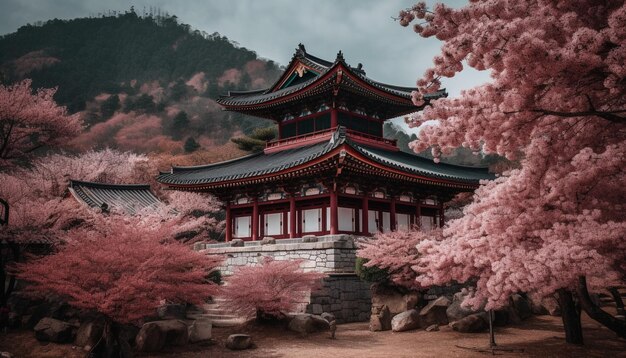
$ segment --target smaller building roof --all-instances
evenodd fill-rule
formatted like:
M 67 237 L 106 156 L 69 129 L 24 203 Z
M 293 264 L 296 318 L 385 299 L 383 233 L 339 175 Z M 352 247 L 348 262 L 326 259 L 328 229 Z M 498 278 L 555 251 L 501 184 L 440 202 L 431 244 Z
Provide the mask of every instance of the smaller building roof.
M 77 200 L 93 208 L 102 208 L 104 203 L 109 210 L 115 208 L 131 215 L 147 208 L 155 208 L 161 204 L 160 200 L 151 192 L 149 184 L 115 184 L 70 180 L 69 190 Z

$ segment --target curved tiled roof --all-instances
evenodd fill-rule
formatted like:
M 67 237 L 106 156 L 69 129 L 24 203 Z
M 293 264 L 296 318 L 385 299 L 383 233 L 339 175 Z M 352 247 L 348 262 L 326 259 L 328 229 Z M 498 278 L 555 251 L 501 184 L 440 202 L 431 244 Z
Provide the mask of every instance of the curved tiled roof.
M 411 98 L 411 93 L 417 88 L 390 85 L 376 81 L 366 76 L 365 72 L 360 66 L 356 68 L 346 64 L 341 54 L 334 62 L 321 59 L 307 53 L 302 45 L 296 52 L 288 68 L 291 68 L 295 62 L 300 62 L 313 69 L 320 72 L 317 76 L 301 83 L 278 89 L 276 89 L 288 73 L 286 72 L 273 86 L 263 90 L 245 91 L 231 91 L 226 95 L 219 98 L 217 102 L 226 106 L 251 106 L 274 100 L 281 97 L 286 96 L 312 85 L 323 78 L 325 74 L 334 69 L 340 64 L 345 68 L 354 76 L 362 80 L 369 85 L 377 89 L 402 99 L 406 100 Z M 446 95 L 445 89 L 435 93 L 426 95 L 426 99 L 438 98 Z M 339 85 L 344 85 L 343 82 Z
M 114 208 L 119 209 L 129 214 L 133 214 L 141 210 L 148 208 L 155 208 L 160 205 L 160 201 L 150 190 L 150 186 L 146 184 L 110 184 L 71 180 L 70 183 L 70 191 L 76 199 L 83 202 L 89 206 L 95 208 L 101 208 L 105 202 L 109 209 Z
M 395 168 L 407 172 L 432 178 L 437 178 L 457 181 L 478 183 L 478 181 L 485 179 L 495 179 L 494 175 L 489 173 L 486 168 L 482 168 L 466 167 L 442 163 L 436 163 L 431 159 L 425 158 L 401 151 L 394 152 L 378 148 L 364 146 L 351 143 L 349 144 L 360 153 L 373 160 L 381 164 Z
M 419 175 L 427 178 L 448 180 L 466 184 L 478 184 L 479 180 L 495 178 L 484 168 L 475 168 L 458 166 L 441 163 L 435 163 L 429 159 L 399 151 L 394 151 L 357 144 L 345 138 L 342 129 L 335 131 L 331 140 L 305 146 L 269 153 L 263 152 L 229 161 L 204 166 L 188 167 L 173 167 L 171 173 L 161 173 L 158 177 L 158 181 L 164 184 L 179 185 L 192 185 L 215 184 L 220 182 L 252 178 L 281 171 L 305 164 L 330 152 L 341 145 L 346 144 L 364 156 L 387 167 L 394 168 L 409 174 Z
M 335 135 L 333 140 L 267 154 L 263 152 L 229 161 L 217 163 L 205 166 L 185 167 L 173 167 L 171 173 L 163 173 L 158 176 L 158 181 L 164 184 L 173 184 L 196 185 L 249 178 L 274 173 L 300 165 L 320 157 L 340 145 L 346 139 L 340 139 Z

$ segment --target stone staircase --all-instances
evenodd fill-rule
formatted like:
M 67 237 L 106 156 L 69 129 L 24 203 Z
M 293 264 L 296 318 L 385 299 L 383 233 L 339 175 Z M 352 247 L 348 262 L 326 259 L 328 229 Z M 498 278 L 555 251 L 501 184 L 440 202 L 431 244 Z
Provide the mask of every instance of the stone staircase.
M 214 327 L 229 327 L 241 325 L 254 316 L 252 312 L 248 315 L 244 316 L 230 309 L 228 305 L 228 301 L 218 297 L 214 297 L 212 303 L 207 303 L 200 307 L 201 310 L 187 312 L 187 317 L 191 319 L 209 319 Z

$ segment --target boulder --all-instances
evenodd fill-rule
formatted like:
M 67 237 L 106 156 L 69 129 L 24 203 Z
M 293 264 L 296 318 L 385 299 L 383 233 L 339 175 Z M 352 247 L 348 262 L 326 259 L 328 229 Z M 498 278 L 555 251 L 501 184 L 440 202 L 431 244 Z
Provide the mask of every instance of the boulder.
M 329 322 L 336 320 L 336 318 L 334 314 L 326 312 L 323 312 L 320 316 L 324 319 Z
M 511 300 L 512 304 L 518 315 L 521 320 L 524 320 L 532 316 L 532 309 L 529 301 L 525 298 L 518 294 L 511 295 Z
M 53 318 L 45 317 L 36 324 L 34 328 L 36 340 L 60 343 L 67 343 L 73 341 L 74 326 L 70 324 Z
M 392 326 L 391 325 L 392 317 L 388 308 L 385 304 L 379 312 L 371 315 L 369 327 L 370 331 L 382 331 L 391 330 Z
M 260 242 L 261 245 L 271 245 L 276 244 L 276 239 L 272 237 L 263 237 L 261 241 Z
M 87 346 L 94 347 L 99 340 L 102 336 L 104 327 L 104 323 L 101 321 L 86 321 L 81 323 L 76 335 L 74 343 L 77 346 L 83 347 Z
M 310 316 L 313 322 L 313 325 L 316 331 L 322 331 L 330 329 L 329 325 L 330 321 L 326 320 L 326 319 L 319 315 L 312 315 Z
M 145 323 L 142 327 L 137 335 L 136 340 L 137 349 L 140 351 L 157 351 L 168 345 L 175 346 L 179 346 L 187 344 L 188 340 L 188 329 L 186 324 L 180 320 L 165 320 L 163 321 L 156 321 Z
M 189 327 L 189 342 L 193 343 L 210 340 L 212 337 L 212 324 L 210 320 L 206 319 L 198 319 L 193 322 Z
M 305 335 L 316 331 L 315 323 L 309 314 L 296 314 L 290 321 L 288 327 L 289 330 L 300 333 L 300 334 Z
M 230 241 L 230 246 L 233 247 L 243 247 L 244 245 L 244 241 L 241 239 L 234 239 Z
M 414 309 L 419 301 L 419 293 L 412 291 L 405 292 L 397 288 L 378 283 L 375 283 L 370 286 L 372 307 L 377 307 L 382 308 L 383 304 L 387 306 L 392 316 L 408 310 Z
M 226 343 L 226 347 L 232 350 L 243 350 L 248 349 L 252 345 L 252 341 L 251 336 L 244 334 L 231 334 L 227 339 Z
M 391 321 L 392 331 L 396 332 L 400 332 L 415 329 L 422 327 L 421 326 L 420 316 L 418 311 L 414 309 L 395 315 Z
M 0 352 L 0 358 L 13 358 L 15 357 L 12 353 L 4 351 L 2 352 Z
M 447 317 L 449 322 L 453 322 L 461 319 L 467 316 L 483 311 L 485 307 L 482 307 L 478 310 L 474 310 L 469 307 L 463 307 L 462 304 L 466 297 L 467 297 L 468 293 L 464 292 L 458 292 L 454 294 L 452 302 L 446 310 Z
M 463 333 L 474 333 L 481 332 L 485 331 L 488 327 L 488 318 L 486 313 L 482 312 L 469 315 L 459 320 L 450 323 L 450 327 L 454 330 Z
M 433 324 L 429 326 L 425 329 L 427 332 L 438 331 L 440 330 L 438 324 Z
M 175 304 L 166 304 L 157 308 L 157 314 L 160 320 L 182 319 L 186 319 L 186 309 L 185 305 Z
M 420 311 L 421 320 L 424 326 L 429 326 L 435 324 L 442 324 L 440 325 L 448 324 L 448 319 L 446 311 L 450 304 L 450 300 L 444 296 L 441 296 L 436 299 L 431 301 L 424 307 Z

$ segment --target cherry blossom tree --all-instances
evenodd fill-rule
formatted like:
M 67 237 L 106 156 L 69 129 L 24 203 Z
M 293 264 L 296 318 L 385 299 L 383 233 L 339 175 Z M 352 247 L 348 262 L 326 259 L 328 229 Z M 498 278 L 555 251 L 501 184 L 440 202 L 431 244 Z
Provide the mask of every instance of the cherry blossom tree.
M 240 267 L 226 280 L 227 284 L 222 288 L 221 296 L 229 300 L 230 307 L 244 314 L 255 312 L 257 319 L 281 318 L 296 308 L 298 303 L 304 302 L 311 291 L 318 288 L 320 280 L 327 275 L 316 272 L 304 272 L 300 267 L 302 260 L 275 260 L 270 257 L 264 257 L 259 266 Z
M 417 83 L 419 90 L 412 95 L 416 105 L 424 104 L 424 94 L 440 89 L 442 77 L 452 77 L 467 65 L 479 70 L 490 70 L 493 81 L 463 92 L 459 98 L 446 98 L 433 101 L 423 112 L 408 119 L 416 127 L 430 120 L 438 120 L 438 124 L 423 127 L 413 149 L 419 151 L 431 146 L 435 156 L 448 153 L 455 147 L 463 146 L 520 160 L 520 168 L 505 172 L 493 182 L 484 184 L 476 193 L 474 203 L 465 208 L 463 218 L 449 222 L 442 240 L 427 240 L 419 244 L 418 282 L 424 285 L 439 284 L 451 280 L 478 279 L 476 295 L 468 302 L 475 305 L 486 300 L 488 309 L 503 306 L 511 294 L 519 291 L 547 295 L 558 292 L 562 303 L 572 303 L 571 292 L 577 291 L 582 308 L 592 317 L 622 336 L 626 336 L 626 325 L 591 303 L 587 291 L 625 282 L 625 200 L 626 128 L 626 4 L 622 1 L 544 1 L 506 2 L 486 0 L 473 2 L 457 10 L 438 3 L 431 11 L 422 2 L 400 13 L 399 21 L 404 27 L 414 22 L 414 30 L 423 37 L 434 36 L 443 42 L 441 54 L 434 59 L 434 64 Z M 563 309 L 567 342 L 582 343 L 579 319 L 572 304 L 567 304 L 571 309 Z
M 420 284 L 416 281 L 417 273 L 412 267 L 419 263 L 417 245 L 425 240 L 440 236 L 441 230 L 433 230 L 428 232 L 414 231 L 395 231 L 387 233 L 380 233 L 371 238 L 362 239 L 359 243 L 359 249 L 356 256 L 368 260 L 363 266 L 370 267 L 374 267 L 385 271 L 390 282 L 396 285 L 410 289 L 417 289 L 421 288 Z
M 69 115 L 65 107 L 58 106 L 53 99 L 56 89 L 38 89 L 33 93 L 31 86 L 31 80 L 27 79 L 12 85 L 0 85 L 0 164 L 6 164 L 45 146 L 64 144 L 69 139 L 78 135 L 82 129 L 82 121 L 78 115 Z
M 74 229 L 63 236 L 64 242 L 55 253 L 17 265 L 19 279 L 29 282 L 23 292 L 40 296 L 54 295 L 63 298 L 73 307 L 102 314 L 106 320 L 105 341 L 107 346 L 117 345 L 128 351 L 127 343 L 118 337 L 119 324 L 140 322 L 143 318 L 154 314 L 162 302 L 201 304 L 217 292 L 217 286 L 207 278 L 220 262 L 221 258 L 196 252 L 168 237 L 170 230 L 167 223 L 159 226 L 149 225 L 140 217 L 127 217 L 119 215 L 98 215 L 94 218 L 97 229 Z

